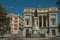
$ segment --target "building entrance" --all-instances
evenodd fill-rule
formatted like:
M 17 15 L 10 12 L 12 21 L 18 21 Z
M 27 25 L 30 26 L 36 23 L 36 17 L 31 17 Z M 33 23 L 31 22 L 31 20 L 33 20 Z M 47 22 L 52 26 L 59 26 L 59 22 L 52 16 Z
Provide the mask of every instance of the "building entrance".
M 26 29 L 26 37 L 30 37 L 29 29 Z

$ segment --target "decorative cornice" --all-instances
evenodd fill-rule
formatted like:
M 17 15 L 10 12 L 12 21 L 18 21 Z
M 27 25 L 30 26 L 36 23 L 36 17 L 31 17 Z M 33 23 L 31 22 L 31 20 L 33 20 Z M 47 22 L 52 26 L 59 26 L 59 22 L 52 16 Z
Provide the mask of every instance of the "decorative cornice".
M 58 11 L 58 9 L 56 8 L 25 8 L 24 11 L 24 13 L 34 13 L 36 9 L 37 11 L 37 13 L 45 13 L 50 12 L 57 13 Z

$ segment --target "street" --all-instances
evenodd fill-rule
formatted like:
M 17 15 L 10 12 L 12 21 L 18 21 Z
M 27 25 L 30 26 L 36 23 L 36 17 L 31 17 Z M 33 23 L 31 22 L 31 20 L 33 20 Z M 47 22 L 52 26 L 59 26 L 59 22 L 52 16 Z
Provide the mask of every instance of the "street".
M 21 35 L 11 35 L 11 37 L 1 38 L 0 39 L 1 40 L 60 40 L 60 37 L 56 37 L 46 38 L 25 38 Z

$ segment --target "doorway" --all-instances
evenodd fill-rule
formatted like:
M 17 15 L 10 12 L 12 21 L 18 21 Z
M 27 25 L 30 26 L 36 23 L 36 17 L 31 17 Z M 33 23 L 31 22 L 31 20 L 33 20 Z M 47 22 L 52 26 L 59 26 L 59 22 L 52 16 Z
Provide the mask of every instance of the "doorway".
M 55 35 L 55 30 L 52 30 L 52 35 Z
M 30 37 L 29 29 L 26 29 L 26 37 Z

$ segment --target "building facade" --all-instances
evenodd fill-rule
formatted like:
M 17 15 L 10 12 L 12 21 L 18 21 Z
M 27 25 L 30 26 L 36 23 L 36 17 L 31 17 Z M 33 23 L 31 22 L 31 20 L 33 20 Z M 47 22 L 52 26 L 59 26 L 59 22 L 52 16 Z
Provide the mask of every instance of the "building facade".
M 22 18 L 18 15 L 14 14 L 9 14 L 6 16 L 10 17 L 10 24 L 11 30 L 11 34 L 19 34 L 20 33 L 23 26 L 22 22 L 23 24 L 23 22 Z
M 39 33 L 39 37 L 42 37 L 44 35 L 46 37 L 53 37 L 57 35 L 59 35 L 58 32 L 58 14 L 57 16 L 58 12 L 58 9 L 53 7 L 51 8 L 25 8 L 24 11 L 24 26 L 23 35 L 26 36 L 28 34 L 30 34 L 31 37 L 32 33 L 34 35 L 38 35 Z

